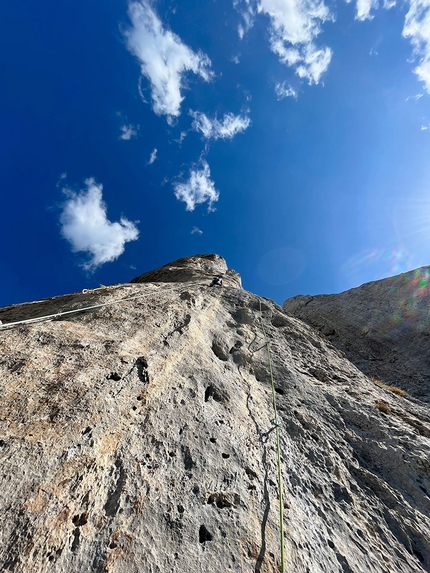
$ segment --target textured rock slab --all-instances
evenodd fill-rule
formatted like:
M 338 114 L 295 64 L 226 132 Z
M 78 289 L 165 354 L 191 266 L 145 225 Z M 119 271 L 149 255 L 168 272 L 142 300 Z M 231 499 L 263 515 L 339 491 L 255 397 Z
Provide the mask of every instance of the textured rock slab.
M 182 258 L 172 262 L 158 269 L 143 274 L 130 281 L 134 283 L 161 282 L 184 282 L 209 285 L 214 276 L 222 276 L 224 286 L 229 286 L 241 288 L 241 279 L 239 274 L 233 270 L 229 270 L 225 261 L 221 256 L 214 254 L 208 254 L 206 255 L 198 255 Z
M 274 303 L 259 298 L 239 288 L 210 288 L 193 283 L 124 284 L 91 293 L 70 295 L 39 303 L 60 309 L 89 303 L 81 297 L 112 304 L 93 311 L 41 323 L 0 330 L 0 431 L 1 489 L 0 570 L 26 573 L 59 572 L 226 572 L 273 573 L 279 571 L 277 474 L 271 385 L 261 320 L 270 342 L 281 427 L 282 469 L 284 478 L 286 571 L 301 573 L 421 572 L 430 570 L 429 423 L 426 408 L 376 387 L 332 346 L 305 324 L 284 314 Z M 8 308 L 10 322 L 32 308 L 31 304 Z
M 390 385 L 398 386 L 421 400 L 430 401 L 430 267 L 425 267 L 393 277 L 369 283 L 336 295 L 297 296 L 285 301 L 283 308 L 287 313 L 300 319 L 320 331 L 362 371 Z

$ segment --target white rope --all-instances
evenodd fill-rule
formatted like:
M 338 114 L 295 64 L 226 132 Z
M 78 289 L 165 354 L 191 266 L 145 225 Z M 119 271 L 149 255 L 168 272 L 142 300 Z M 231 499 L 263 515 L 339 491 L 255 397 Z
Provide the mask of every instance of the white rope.
M 70 314 L 82 312 L 120 303 L 126 301 L 134 300 L 148 296 L 160 292 L 160 289 L 157 289 L 156 293 L 150 293 L 146 292 L 145 294 L 125 298 L 96 305 L 91 306 L 57 313 L 14 322 L 4 323 L 6 324 L 0 324 L 0 331 L 8 328 L 9 327 L 24 324 L 29 324 L 40 321 L 59 317 Z M 162 289 L 163 293 L 164 292 L 172 290 L 178 287 L 173 287 L 168 289 Z M 99 290 L 98 288 L 91 290 Z M 140 283 L 143 284 L 150 284 L 148 283 Z M 202 286 L 201 284 L 196 286 Z

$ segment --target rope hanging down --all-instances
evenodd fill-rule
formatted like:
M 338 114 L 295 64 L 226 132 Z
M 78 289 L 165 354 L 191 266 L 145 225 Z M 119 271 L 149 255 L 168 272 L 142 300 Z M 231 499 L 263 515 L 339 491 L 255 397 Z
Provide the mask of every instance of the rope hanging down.
M 263 320 L 260 318 L 261 327 L 263 332 L 268 355 L 269 369 L 272 388 L 272 394 L 274 413 L 275 416 L 274 421 L 276 435 L 277 449 L 277 460 L 278 482 L 279 504 L 280 536 L 281 564 L 281 573 L 285 573 L 285 562 L 284 539 L 284 526 L 283 503 L 283 493 L 281 461 L 280 442 L 280 430 L 279 432 L 280 424 L 277 409 L 275 387 L 269 342 L 264 325 Z M 259 306 L 260 314 L 262 315 L 261 297 L 259 300 Z

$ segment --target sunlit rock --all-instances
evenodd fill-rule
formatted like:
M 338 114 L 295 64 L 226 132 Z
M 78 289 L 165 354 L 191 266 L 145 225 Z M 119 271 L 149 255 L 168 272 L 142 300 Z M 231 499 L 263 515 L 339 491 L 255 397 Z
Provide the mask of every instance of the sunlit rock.
M 136 282 L 0 309 L 1 421 L 0 570 L 24 573 L 144 572 L 271 573 L 280 572 L 279 503 L 273 403 L 268 351 L 263 331 L 267 333 L 273 367 L 275 395 L 280 418 L 281 453 L 284 493 L 285 571 L 297 573 L 327 573 L 424 572 L 430 569 L 429 419 L 426 404 L 397 395 L 374 384 L 319 332 L 285 313 L 278 305 L 241 289 L 238 275 L 228 274 L 224 259 L 216 256 L 199 256 L 180 260 L 152 273 L 152 281 Z M 34 323 L 9 326 L 12 322 L 99 305 L 103 306 Z M 208 279 L 221 273 L 227 286 L 209 288 Z

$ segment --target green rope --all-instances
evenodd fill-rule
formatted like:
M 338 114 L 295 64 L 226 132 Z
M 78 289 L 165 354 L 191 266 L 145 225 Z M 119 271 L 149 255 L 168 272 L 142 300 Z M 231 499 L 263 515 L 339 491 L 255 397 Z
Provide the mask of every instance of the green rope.
M 284 538 L 283 500 L 283 491 L 282 478 L 281 461 L 280 442 L 279 421 L 276 402 L 275 386 L 273 373 L 272 362 L 269 343 L 263 320 L 260 319 L 268 354 L 269 368 L 272 387 L 272 391 L 273 405 L 275 417 L 274 423 L 275 423 L 276 440 L 277 444 L 277 459 L 278 481 L 279 503 L 280 536 L 281 562 L 281 573 L 285 573 L 285 561 Z M 259 297 L 260 313 L 262 314 L 261 300 Z

